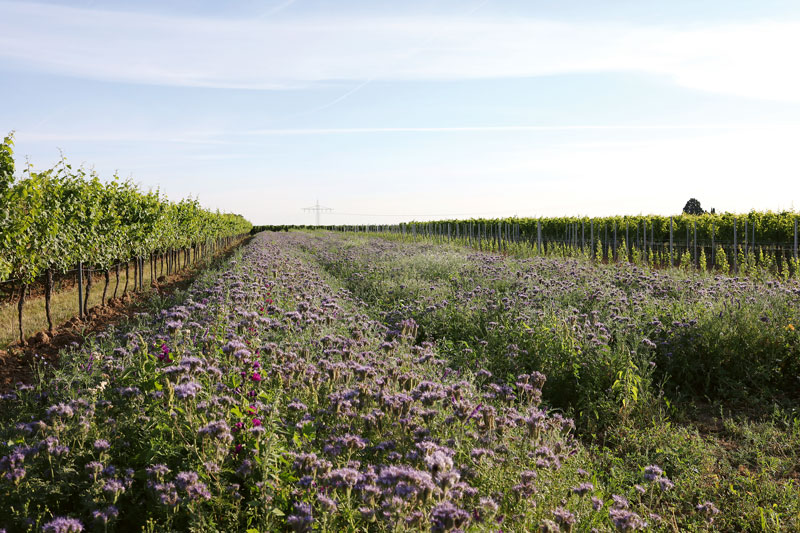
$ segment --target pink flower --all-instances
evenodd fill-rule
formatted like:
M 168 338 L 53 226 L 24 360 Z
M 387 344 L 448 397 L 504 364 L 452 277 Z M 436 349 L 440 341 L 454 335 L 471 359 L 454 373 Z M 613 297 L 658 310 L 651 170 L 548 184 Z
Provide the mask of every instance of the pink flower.
M 262 424 L 260 420 L 261 419 L 256 418 L 252 419 L 253 426 L 261 426 Z
M 169 355 L 170 353 L 170 349 L 166 344 L 162 344 L 160 348 L 162 354 L 158 355 L 158 359 L 162 361 L 169 361 L 170 359 Z
M 251 380 L 257 382 L 261 381 L 261 377 L 259 373 L 255 371 L 251 377 Z

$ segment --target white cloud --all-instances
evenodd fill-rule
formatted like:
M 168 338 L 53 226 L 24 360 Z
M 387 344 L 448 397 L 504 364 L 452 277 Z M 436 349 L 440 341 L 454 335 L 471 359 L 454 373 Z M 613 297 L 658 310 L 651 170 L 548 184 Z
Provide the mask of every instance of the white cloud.
M 685 87 L 755 98 L 800 102 L 800 71 L 793 67 L 800 44 L 800 21 L 758 21 L 687 29 L 637 26 L 619 23 L 552 22 L 547 20 L 512 18 L 376 17 L 229 19 L 193 18 L 72 8 L 34 3 L 0 2 L 0 61 L 30 68 L 94 79 L 165 85 L 265 89 L 298 87 L 333 80 L 393 79 L 397 80 L 523 77 L 580 72 L 636 71 L 664 76 Z

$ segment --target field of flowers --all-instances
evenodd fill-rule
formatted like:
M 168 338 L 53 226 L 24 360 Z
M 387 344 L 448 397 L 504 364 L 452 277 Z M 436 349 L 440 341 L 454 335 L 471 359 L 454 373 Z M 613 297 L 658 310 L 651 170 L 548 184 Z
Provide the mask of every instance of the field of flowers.
M 64 532 L 79 531 L 580 531 L 790 529 L 800 526 L 797 482 L 789 466 L 800 448 L 800 424 L 781 411 L 788 428 L 771 423 L 776 449 L 762 455 L 774 469 L 750 474 L 745 490 L 711 454 L 718 450 L 687 429 L 670 426 L 671 397 L 733 397 L 737 387 L 746 396 L 762 386 L 792 402 L 798 374 L 796 324 L 800 288 L 789 285 L 754 286 L 743 280 L 675 278 L 654 272 L 542 259 L 522 261 L 455 248 L 414 245 L 360 236 L 296 233 L 260 234 L 220 270 L 206 273 L 186 292 L 150 303 L 153 309 L 62 354 L 60 369 L 39 368 L 37 381 L 0 395 L 0 531 Z M 768 434 L 741 423 L 742 439 Z M 752 493 L 735 498 L 726 487 Z M 742 451 L 761 450 L 757 442 Z

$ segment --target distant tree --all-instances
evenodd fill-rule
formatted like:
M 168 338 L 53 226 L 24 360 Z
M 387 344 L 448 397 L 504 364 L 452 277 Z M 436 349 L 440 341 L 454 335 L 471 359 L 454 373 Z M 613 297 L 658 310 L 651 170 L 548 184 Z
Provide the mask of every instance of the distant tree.
M 697 215 L 701 215 L 705 213 L 701 206 L 700 202 L 694 198 L 690 198 L 685 205 L 682 211 L 687 214 Z

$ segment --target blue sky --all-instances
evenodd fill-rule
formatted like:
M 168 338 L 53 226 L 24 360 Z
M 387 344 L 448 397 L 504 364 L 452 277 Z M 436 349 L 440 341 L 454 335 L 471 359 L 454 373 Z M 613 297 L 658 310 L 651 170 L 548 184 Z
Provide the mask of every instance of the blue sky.
M 7 2 L 0 0 L 0 132 L 16 130 L 16 153 L 40 169 L 56 163 L 60 148 L 71 161 L 93 166 L 101 176 L 130 176 L 145 189 L 157 188 L 175 200 L 192 194 L 208 207 L 243 214 L 256 224 L 313 223 L 313 216 L 300 210 L 316 201 L 335 209 L 322 223 L 388 223 L 445 216 L 537 216 L 677 213 L 690 196 L 720 211 L 800 208 L 800 73 L 795 55 L 800 48 L 800 3 L 792 1 L 506 1 L 496 0 L 395 2 L 320 0 Z

